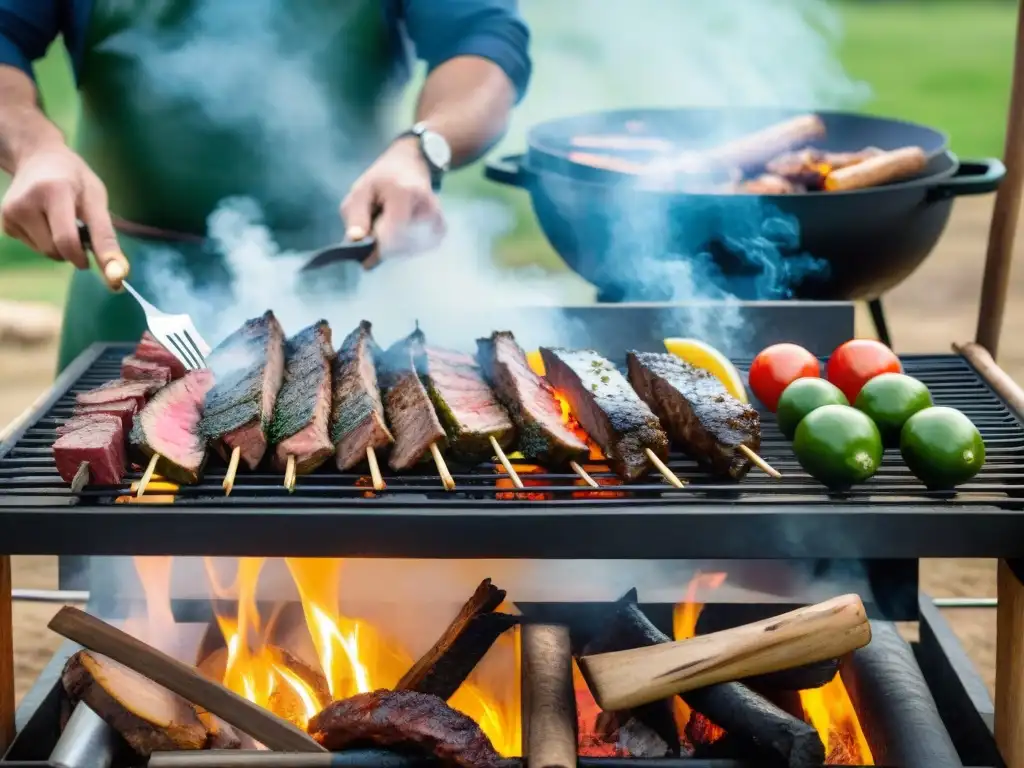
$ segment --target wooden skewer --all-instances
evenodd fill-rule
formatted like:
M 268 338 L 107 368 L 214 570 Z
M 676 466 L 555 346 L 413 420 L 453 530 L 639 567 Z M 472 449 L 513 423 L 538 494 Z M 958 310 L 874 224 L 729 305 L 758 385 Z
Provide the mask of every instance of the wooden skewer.
M 645 449 L 647 457 L 668 483 L 678 488 L 684 488 L 686 484 L 680 479 L 674 473 L 649 447 Z
M 378 491 L 382 491 L 386 489 L 386 484 L 382 477 L 374 448 L 371 446 L 367 446 L 367 459 L 374 490 Z
M 455 482 L 449 471 L 442 455 L 436 443 L 431 443 L 430 450 L 439 474 L 443 485 L 446 490 L 451 491 L 456 487 Z
M 525 487 L 513 466 L 498 442 L 492 434 L 489 438 L 491 446 L 500 462 L 512 481 L 515 488 L 522 489 Z
M 738 449 L 756 466 L 766 474 L 775 479 L 780 479 L 783 475 L 766 462 L 766 461 L 747 446 L 741 444 Z
M 89 461 L 83 461 L 80 465 L 70 485 L 70 489 L 72 493 L 76 494 L 80 493 L 89 482 L 90 478 L 89 465 Z
M 159 480 L 155 477 L 146 486 L 146 493 L 151 495 L 155 492 L 162 493 L 173 493 L 178 491 L 180 486 L 177 484 L 163 480 Z M 130 485 L 130 494 L 137 494 L 140 484 L 137 480 Z
M 284 486 L 290 494 L 294 492 L 296 483 L 296 461 L 294 455 L 289 455 L 287 459 L 286 469 L 284 481 Z
M 240 446 L 235 446 L 232 451 L 229 462 L 228 468 L 224 479 L 222 485 L 226 495 L 230 495 L 233 487 L 238 468 L 240 457 Z
M 592 478 L 580 464 L 574 461 L 570 461 L 570 468 L 592 488 L 600 488 L 599 484 Z
M 142 497 L 144 494 L 148 485 L 152 478 L 161 455 L 154 453 L 151 458 L 148 465 L 141 478 L 138 484 L 138 489 L 136 493 L 136 497 Z

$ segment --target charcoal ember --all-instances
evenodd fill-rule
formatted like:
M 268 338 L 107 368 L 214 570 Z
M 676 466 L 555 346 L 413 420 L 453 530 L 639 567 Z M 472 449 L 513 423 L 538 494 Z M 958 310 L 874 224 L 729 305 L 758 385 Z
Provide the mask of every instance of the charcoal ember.
M 331 439 L 335 443 L 337 468 L 345 472 L 366 460 L 369 448 L 375 451 L 386 448 L 395 441 L 386 424 L 384 407 L 377 378 L 377 362 L 383 354 L 372 336 L 372 325 L 363 320 L 356 329 L 343 341 L 335 360 L 333 375 L 333 406 L 331 418 Z
M 171 371 L 169 367 L 161 363 L 144 360 L 133 355 L 123 358 L 121 365 L 121 378 L 128 380 L 149 380 L 160 381 L 163 385 L 171 381 Z
M 420 374 L 420 367 L 425 347 L 425 336 L 417 326 L 412 334 L 391 346 L 380 361 L 379 373 L 381 386 L 384 391 L 384 407 L 395 441 L 389 457 L 389 466 L 396 471 L 408 469 L 426 458 L 433 443 L 440 449 L 447 448 L 447 435 L 439 420 Z
M 443 764 L 469 768 L 502 768 L 503 760 L 475 721 L 450 707 L 440 697 L 409 690 L 376 690 L 333 702 L 309 721 L 307 731 L 317 742 L 330 751 L 337 751 L 364 746 L 374 746 L 414 750 L 437 759 Z
M 188 372 L 159 391 L 147 405 L 136 415 L 130 437 L 131 444 L 145 456 L 160 455 L 155 472 L 175 482 L 186 484 L 198 482 L 207 457 L 207 439 L 200 433 L 199 426 L 205 396 L 215 382 L 210 370 L 202 369 Z
M 121 420 L 124 433 L 128 434 L 131 430 L 133 419 L 139 408 L 137 399 L 127 399 L 104 403 L 99 403 L 91 405 L 76 405 L 73 412 L 73 417 L 97 414 L 113 415 Z
M 530 368 L 524 351 L 516 341 L 512 332 L 494 332 L 490 337 L 477 340 L 477 357 L 483 374 L 508 412 L 517 427 L 519 449 L 526 458 L 545 466 L 559 465 L 572 461 L 581 461 L 589 457 L 589 448 L 563 420 L 562 409 L 549 382 Z
M 599 445 L 614 471 L 625 480 L 635 480 L 650 472 L 651 463 L 646 453 L 647 448 L 664 461 L 668 458 L 669 440 L 651 409 L 640 398 L 615 366 L 594 351 L 542 348 L 541 353 L 548 379 L 552 386 L 567 399 L 573 414 L 587 434 Z
M 295 457 L 296 473 L 301 474 L 312 472 L 333 454 L 335 444 L 330 440 L 329 428 L 332 400 L 331 370 L 334 358 L 331 330 L 326 320 L 320 320 L 287 341 L 284 381 L 276 400 L 273 419 L 268 432 L 269 439 L 275 445 L 274 462 L 278 469 L 285 469 L 289 456 Z
M 89 391 L 76 395 L 76 406 L 86 406 L 111 403 L 131 399 L 135 400 L 138 408 L 142 408 L 150 397 L 162 388 L 163 384 L 157 381 L 147 379 L 137 380 L 115 379 Z
M 126 462 L 123 427 L 115 417 L 106 417 L 103 421 L 95 420 L 61 436 L 53 443 L 52 452 L 58 473 L 65 482 L 72 483 L 83 462 L 89 463 L 89 483 L 96 485 L 119 485 L 123 480 Z
M 134 356 L 140 359 L 158 363 L 166 366 L 171 372 L 172 380 L 180 378 L 185 375 L 186 371 L 184 364 L 162 345 L 149 331 L 145 331 L 142 336 L 134 351 Z

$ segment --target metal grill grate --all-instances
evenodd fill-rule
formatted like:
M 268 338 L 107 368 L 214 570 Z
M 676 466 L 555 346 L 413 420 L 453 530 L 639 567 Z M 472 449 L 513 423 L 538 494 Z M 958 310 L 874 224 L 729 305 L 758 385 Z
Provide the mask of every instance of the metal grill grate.
M 1024 508 L 1024 427 L 963 359 L 953 356 L 907 357 L 904 368 L 928 386 L 936 403 L 962 409 L 982 431 L 987 447 L 987 461 L 982 473 L 955 493 L 928 491 L 910 474 L 896 451 L 887 452 L 883 466 L 875 477 L 845 494 L 831 494 L 803 472 L 770 414 L 762 420 L 762 456 L 785 476 L 776 482 L 754 469 L 739 483 L 710 479 L 687 456 L 674 452 L 667 465 L 690 484 L 684 490 L 672 488 L 654 474 L 642 482 L 625 486 L 597 459 L 588 466 L 593 477 L 608 489 L 592 491 L 574 474 L 550 472 L 515 460 L 528 489 L 515 492 L 500 466 L 488 463 L 472 467 L 450 466 L 458 490 L 445 492 L 430 463 L 414 473 L 385 476 L 387 491 L 375 495 L 369 487 L 369 478 L 356 473 L 339 473 L 330 462 L 312 475 L 300 477 L 294 494 L 284 490 L 281 475 L 266 471 L 239 473 L 232 495 L 226 498 L 221 486 L 226 467 L 218 457 L 211 457 L 202 483 L 169 491 L 153 490 L 154 502 L 209 507 L 321 507 L 337 503 L 379 504 L 385 500 L 453 505 L 489 503 L 505 504 L 540 500 L 589 505 L 612 499 L 619 503 L 688 505 L 810 505 L 826 503 L 883 503 L 888 507 L 928 504 L 991 505 L 1015 509 Z M 42 413 L 0 461 L 0 495 L 6 494 L 5 505 L 15 497 L 27 505 L 108 505 L 129 500 L 131 483 L 140 478 L 138 467 L 128 474 L 122 488 L 89 488 L 74 496 L 56 472 L 50 453 L 56 427 L 71 414 L 75 395 L 117 377 L 124 347 L 108 347 L 49 409 Z

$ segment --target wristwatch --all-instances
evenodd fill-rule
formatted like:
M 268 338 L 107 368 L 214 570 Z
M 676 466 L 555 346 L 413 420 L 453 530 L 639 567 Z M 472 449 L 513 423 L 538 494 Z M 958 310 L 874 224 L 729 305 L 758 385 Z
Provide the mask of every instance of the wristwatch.
M 425 122 L 419 122 L 406 131 L 399 135 L 398 139 L 413 136 L 417 138 L 422 155 L 430 171 L 432 186 L 435 191 L 439 190 L 444 175 L 450 168 L 452 154 L 451 149 L 446 139 L 440 134 L 429 129 Z

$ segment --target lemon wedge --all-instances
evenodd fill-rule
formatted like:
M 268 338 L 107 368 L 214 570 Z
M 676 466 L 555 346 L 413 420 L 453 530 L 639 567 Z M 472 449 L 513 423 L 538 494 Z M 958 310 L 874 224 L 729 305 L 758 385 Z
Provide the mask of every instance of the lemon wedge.
M 545 366 L 539 350 L 535 350 L 527 353 L 526 358 L 529 366 L 538 376 L 545 376 Z
M 696 339 L 680 338 L 669 338 L 664 340 L 667 351 L 695 367 L 707 370 L 721 382 L 728 392 L 741 402 L 748 404 L 749 400 L 740 373 L 724 354 L 704 342 Z

